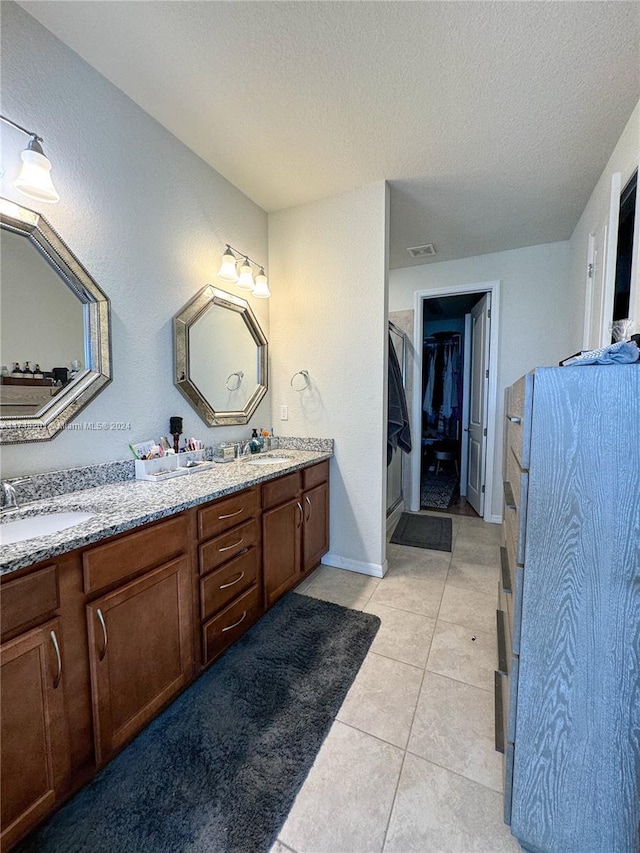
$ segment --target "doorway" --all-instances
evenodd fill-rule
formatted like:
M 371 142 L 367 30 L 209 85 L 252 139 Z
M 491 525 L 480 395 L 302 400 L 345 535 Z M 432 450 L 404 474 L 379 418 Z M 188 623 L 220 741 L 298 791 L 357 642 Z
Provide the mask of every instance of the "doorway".
M 414 343 L 416 355 L 414 376 L 413 419 L 414 451 L 412 461 L 411 510 L 425 509 L 481 517 L 488 521 L 499 521 L 499 515 L 492 512 L 493 472 L 495 458 L 499 281 L 419 292 L 415 294 L 415 310 Z

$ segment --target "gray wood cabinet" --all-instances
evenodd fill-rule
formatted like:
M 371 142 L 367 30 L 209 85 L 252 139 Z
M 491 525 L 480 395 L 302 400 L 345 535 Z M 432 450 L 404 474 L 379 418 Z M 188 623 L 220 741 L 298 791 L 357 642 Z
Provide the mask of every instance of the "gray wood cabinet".
M 505 819 L 524 848 L 539 853 L 636 853 L 640 848 L 640 365 L 539 368 L 509 389 L 507 409 L 503 570 L 498 625 L 503 658 L 496 676 L 497 741 L 505 753 Z

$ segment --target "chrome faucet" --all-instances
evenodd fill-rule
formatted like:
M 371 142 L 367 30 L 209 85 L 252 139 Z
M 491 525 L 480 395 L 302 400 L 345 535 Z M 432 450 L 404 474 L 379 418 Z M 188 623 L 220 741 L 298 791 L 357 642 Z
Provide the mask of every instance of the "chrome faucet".
M 2 500 L 1 510 L 18 509 L 20 506 L 18 502 L 16 488 L 14 486 L 27 482 L 29 478 L 23 478 L 13 481 L 2 481 L 0 484 L 1 488 Z

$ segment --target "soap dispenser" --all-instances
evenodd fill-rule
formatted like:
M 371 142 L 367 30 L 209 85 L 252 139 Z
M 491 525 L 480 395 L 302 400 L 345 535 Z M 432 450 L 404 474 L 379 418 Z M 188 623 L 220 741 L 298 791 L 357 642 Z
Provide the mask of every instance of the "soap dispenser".
M 250 449 L 251 453 L 256 453 L 260 452 L 261 447 L 260 442 L 258 438 L 257 430 L 254 428 L 252 431 L 252 435 L 249 444 Z

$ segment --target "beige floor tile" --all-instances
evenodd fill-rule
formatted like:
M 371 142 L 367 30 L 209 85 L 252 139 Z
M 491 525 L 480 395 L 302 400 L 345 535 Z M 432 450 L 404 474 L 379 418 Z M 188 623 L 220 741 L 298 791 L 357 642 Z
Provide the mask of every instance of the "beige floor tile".
M 336 721 L 330 731 L 279 835 L 282 842 L 300 853 L 380 853 L 402 763 L 403 751 L 397 748 Z
M 313 580 L 304 591 L 306 595 L 339 604 L 346 607 L 360 610 L 364 607 L 379 584 L 379 579 L 341 569 L 321 565 L 312 575 Z
M 415 666 L 425 668 L 435 625 L 435 619 L 428 617 L 369 601 L 363 610 L 378 616 L 381 620 L 381 625 L 369 651 Z
M 482 631 L 488 633 L 496 630 L 497 585 L 493 594 L 487 594 L 446 584 L 439 612 L 438 619 L 444 621 L 462 625 L 475 631 Z
M 500 576 L 500 569 L 495 565 L 485 565 L 473 563 L 465 563 L 454 558 L 451 562 L 447 579 L 447 585 L 455 586 L 464 589 L 472 590 L 491 595 L 495 594 Z
M 502 796 L 498 793 L 413 755 L 407 754 L 404 764 L 383 853 L 515 853 L 521 849 L 502 820 Z
M 473 523 L 459 527 L 459 540 L 460 544 L 470 541 L 477 544 L 496 545 L 500 545 L 502 534 L 502 526 L 498 524 L 488 523 L 477 519 L 477 523 Z
M 291 848 L 286 846 L 279 840 L 277 840 L 272 847 L 269 853 L 297 853 Z
M 487 565 L 491 565 L 500 566 L 500 561 L 499 542 L 491 543 L 476 541 L 470 536 L 461 532 L 456 538 L 453 548 L 453 554 L 452 559 L 457 561 Z
M 406 747 L 423 676 L 423 670 L 376 654 L 368 653 L 336 717 L 340 721 L 402 748 Z
M 491 693 L 457 681 L 427 672 L 424 679 L 407 748 L 410 752 L 495 790 L 502 792 L 502 756 L 495 751 L 494 699 Z
M 387 548 L 387 556 L 390 572 L 396 575 L 401 575 L 429 580 L 445 580 L 451 559 L 451 553 L 410 547 L 401 545 L 389 544 Z
M 396 574 L 391 570 L 386 577 L 382 580 L 370 599 L 372 603 L 384 605 L 430 617 L 436 617 L 438 612 L 444 587 L 444 580 L 430 580 L 404 576 Z
M 294 590 L 294 592 L 301 593 L 305 593 L 306 591 L 314 581 L 314 577 L 312 572 L 312 575 L 310 575 L 301 582 Z
M 427 670 L 470 684 L 493 693 L 494 687 L 494 672 L 497 666 L 497 642 L 495 633 L 489 634 L 473 631 L 466 627 L 441 621 L 437 621 L 427 665 Z

